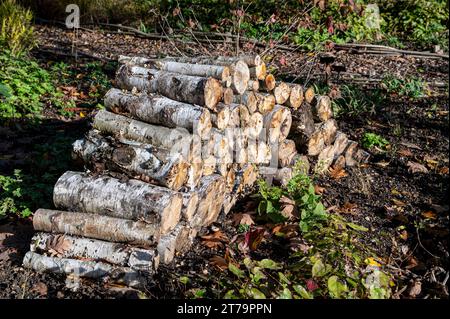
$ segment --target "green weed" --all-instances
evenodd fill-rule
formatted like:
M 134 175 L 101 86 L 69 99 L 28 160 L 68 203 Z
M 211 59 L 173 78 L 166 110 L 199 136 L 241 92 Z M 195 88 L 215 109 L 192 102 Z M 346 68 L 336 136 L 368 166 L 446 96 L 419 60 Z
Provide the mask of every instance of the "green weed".
M 385 149 L 388 144 L 389 146 L 389 142 L 381 136 L 377 134 L 373 133 L 365 133 L 362 138 L 361 140 L 362 144 L 366 149 L 370 149 L 374 147 L 378 147 L 381 149 Z

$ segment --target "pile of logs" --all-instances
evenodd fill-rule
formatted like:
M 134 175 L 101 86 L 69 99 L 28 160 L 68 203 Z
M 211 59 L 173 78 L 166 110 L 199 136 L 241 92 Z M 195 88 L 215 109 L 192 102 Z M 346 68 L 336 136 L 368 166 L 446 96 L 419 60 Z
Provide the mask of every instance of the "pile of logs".
M 37 233 L 32 240 L 31 251 L 24 257 L 24 265 L 39 271 L 50 271 L 94 278 L 111 278 L 131 286 L 139 285 L 141 273 L 156 273 L 159 263 L 170 263 L 176 254 L 182 254 L 189 249 L 198 231 L 216 221 L 221 213 L 228 214 L 238 199 L 252 191 L 259 174 L 269 174 L 279 183 L 284 183 L 291 177 L 294 164 L 302 162 L 307 174 L 310 161 L 316 163 L 315 169 L 325 173 L 331 164 L 336 167 L 353 166 L 357 161 L 366 160 L 366 154 L 338 130 L 336 121 L 332 117 L 331 101 L 328 97 L 315 95 L 313 88 L 304 89 L 301 85 L 276 81 L 272 74 L 267 74 L 265 64 L 258 55 L 233 57 L 164 58 L 160 59 L 120 56 L 115 88 L 109 89 L 104 98 L 105 110 L 100 111 L 94 116 L 92 128 L 85 137 L 73 143 L 73 157 L 85 164 L 86 172 L 68 171 L 61 176 L 55 185 L 53 199 L 56 210 L 39 209 L 34 213 L 33 224 Z

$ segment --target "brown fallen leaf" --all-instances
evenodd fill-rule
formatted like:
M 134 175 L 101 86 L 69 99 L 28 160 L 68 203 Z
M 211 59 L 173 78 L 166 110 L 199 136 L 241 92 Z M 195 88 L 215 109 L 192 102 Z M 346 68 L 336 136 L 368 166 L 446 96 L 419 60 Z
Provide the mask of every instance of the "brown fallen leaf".
M 412 284 L 408 292 L 408 293 L 411 298 L 416 298 L 421 292 L 421 282 L 419 280 L 415 280 Z
M 445 167 L 441 167 L 439 170 L 439 174 L 446 175 L 450 174 L 449 173 L 449 167 L 447 166 L 443 166 Z
M 280 213 L 286 218 L 289 220 L 291 220 L 298 217 L 298 213 L 295 205 L 295 201 L 285 196 L 282 196 L 280 200 L 281 205 L 282 209 Z
M 436 219 L 437 216 L 435 215 L 437 214 L 432 211 L 425 211 L 427 212 L 423 212 L 422 215 L 423 217 L 431 219 Z
M 212 265 L 217 267 L 222 271 L 228 269 L 228 264 L 225 258 L 216 255 L 216 256 L 211 257 L 209 260 Z
M 338 209 L 338 212 L 346 214 L 350 214 L 354 215 L 357 214 L 357 209 L 358 207 L 356 203 L 345 202 L 343 206 Z
M 222 247 L 224 247 L 224 243 L 228 242 L 228 238 L 227 237 L 221 230 L 211 233 L 213 234 L 203 236 L 201 237 L 202 241 L 202 245 L 203 244 L 209 248 L 214 249 Z
M 315 194 L 320 195 L 322 195 L 326 189 L 325 188 L 318 185 L 314 185 L 314 188 Z
M 71 248 L 71 243 L 69 240 L 68 241 L 64 235 L 54 235 L 48 239 L 46 244 L 51 255 L 55 255 L 58 256 L 62 255 L 68 250 Z
M 398 155 L 405 157 L 409 157 L 413 156 L 413 154 L 409 149 L 403 148 L 405 149 L 402 149 L 398 151 L 397 152 Z
M 236 226 L 241 225 L 239 224 L 247 225 L 251 226 L 251 225 L 255 224 L 255 223 L 251 215 L 247 213 L 236 213 L 238 214 L 234 214 L 232 219 L 233 221 L 233 225 Z
M 408 172 L 413 173 L 428 173 L 428 169 L 423 165 L 422 164 L 410 161 L 408 161 L 407 164 L 408 168 Z
M 46 296 L 48 292 L 48 288 L 46 284 L 42 282 L 38 282 L 33 286 L 32 291 L 34 291 L 38 293 L 38 294 L 42 296 Z
M 332 178 L 337 180 L 342 178 L 348 176 L 347 172 L 341 167 L 342 168 L 335 168 L 333 167 L 329 169 L 329 173 Z
M 395 205 L 399 207 L 403 207 L 406 206 L 406 203 L 397 199 L 393 198 L 392 201 Z

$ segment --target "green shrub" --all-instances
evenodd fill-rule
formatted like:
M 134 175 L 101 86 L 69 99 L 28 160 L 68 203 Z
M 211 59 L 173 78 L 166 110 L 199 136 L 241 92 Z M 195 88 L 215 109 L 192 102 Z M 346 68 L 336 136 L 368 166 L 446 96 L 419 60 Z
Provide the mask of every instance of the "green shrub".
M 63 94 L 56 89 L 54 85 L 54 80 L 52 76 L 49 72 L 42 68 L 34 61 L 24 57 L 17 57 L 13 56 L 7 52 L 3 52 L 0 56 L 0 119 L 7 119 L 39 116 L 45 104 L 48 103 L 54 105 L 61 111 L 68 107 L 73 107 L 75 103 L 71 100 L 67 101 L 62 100 Z
M 17 56 L 27 52 L 36 45 L 33 33 L 33 28 L 32 23 L 33 15 L 31 11 L 17 4 L 15 0 L 4 0 L 0 5 L 0 52 L 6 49 L 10 51 L 12 55 Z
M 381 85 L 389 94 L 396 94 L 403 97 L 407 97 L 415 99 L 424 96 L 426 92 L 426 83 L 419 79 L 414 77 L 402 79 L 391 75 L 388 75 L 383 78 Z

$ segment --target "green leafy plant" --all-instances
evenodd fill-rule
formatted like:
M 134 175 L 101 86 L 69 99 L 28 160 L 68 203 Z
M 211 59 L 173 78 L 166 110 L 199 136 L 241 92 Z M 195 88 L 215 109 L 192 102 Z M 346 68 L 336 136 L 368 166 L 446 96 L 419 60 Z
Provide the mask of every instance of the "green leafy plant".
M 0 51 L 7 50 L 13 55 L 16 56 L 26 53 L 36 45 L 36 42 L 34 38 L 32 23 L 33 15 L 31 11 L 21 6 L 14 0 L 5 0 L 0 3 Z
M 403 96 L 411 98 L 415 98 L 424 97 L 426 89 L 426 84 L 422 80 L 413 77 L 404 79 L 398 78 L 391 75 L 384 76 L 381 86 L 390 94 L 396 94 L 400 96 Z
M 374 147 L 378 147 L 382 149 L 385 149 L 388 144 L 389 146 L 389 142 L 381 136 L 375 133 L 370 133 L 366 132 L 363 136 L 361 141 L 363 146 L 367 149 L 370 149 Z
M 4 217 L 10 213 L 19 215 L 23 217 L 27 217 L 31 215 L 31 211 L 28 206 L 27 203 L 22 200 L 23 190 L 21 186 L 23 179 L 22 172 L 19 170 L 15 170 L 12 176 L 8 176 L 0 175 L 0 219 Z
M 362 91 L 359 87 L 352 85 L 341 85 L 340 88 L 340 96 L 332 101 L 333 112 L 336 117 L 346 116 L 348 117 L 357 116 L 363 114 L 363 113 L 374 114 L 376 111 L 377 106 L 381 104 L 383 100 L 383 96 L 381 94 L 379 90 L 369 91 Z

